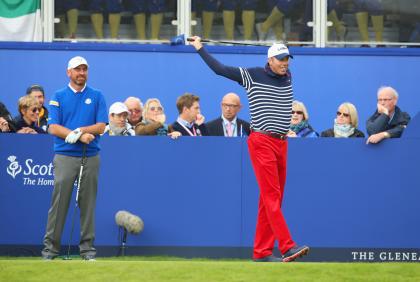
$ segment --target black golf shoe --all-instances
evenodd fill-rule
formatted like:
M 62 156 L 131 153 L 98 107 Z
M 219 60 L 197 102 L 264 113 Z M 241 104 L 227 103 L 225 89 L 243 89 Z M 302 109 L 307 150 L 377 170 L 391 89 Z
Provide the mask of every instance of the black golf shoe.
M 297 246 L 293 247 L 283 255 L 283 262 L 289 262 L 293 261 L 298 258 L 308 254 L 309 250 L 309 247 L 304 245 L 305 246 Z

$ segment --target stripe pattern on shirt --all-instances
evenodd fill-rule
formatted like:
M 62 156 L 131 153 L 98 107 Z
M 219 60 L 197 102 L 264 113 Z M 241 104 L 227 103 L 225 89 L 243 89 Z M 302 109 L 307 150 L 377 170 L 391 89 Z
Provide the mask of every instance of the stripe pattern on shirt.
M 263 81 L 259 82 L 255 81 L 248 70 L 244 68 L 240 68 L 242 79 L 242 84 L 246 90 L 248 96 L 251 119 L 251 126 L 252 128 L 276 133 L 285 134 L 289 131 L 293 98 L 293 91 L 290 79 L 286 82 L 282 81 L 277 83 L 277 85 L 273 85 L 272 81 Z

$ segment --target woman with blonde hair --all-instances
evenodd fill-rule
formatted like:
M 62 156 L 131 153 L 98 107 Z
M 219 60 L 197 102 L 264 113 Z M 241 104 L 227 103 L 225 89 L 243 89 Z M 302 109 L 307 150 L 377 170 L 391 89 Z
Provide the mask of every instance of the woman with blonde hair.
M 20 98 L 18 104 L 18 110 L 20 115 L 14 120 L 16 127 L 17 133 L 32 134 L 45 134 L 46 132 L 41 128 L 37 126 L 40 110 L 41 112 L 41 106 L 36 98 L 31 96 L 27 95 Z
M 167 135 L 173 138 L 181 137 L 181 133 L 177 131 L 174 131 L 170 125 L 169 126 L 165 123 L 166 117 L 164 113 L 164 109 L 159 99 L 155 98 L 151 98 L 146 101 L 143 110 L 143 121 L 137 124 L 135 128 L 136 135 L 152 135 L 165 136 Z
M 319 136 L 317 132 L 309 125 L 309 116 L 307 110 L 305 106 L 302 102 L 295 100 L 292 104 L 292 114 L 290 130 L 287 135 L 290 137 L 307 137 L 311 138 L 315 137 L 315 138 Z
M 334 127 L 325 131 L 321 132 L 321 137 L 349 138 L 360 137 L 365 137 L 364 133 L 357 129 L 358 125 L 358 114 L 355 106 L 348 102 L 344 102 L 346 103 L 341 104 L 338 109 L 336 113 L 336 119 L 334 119 Z

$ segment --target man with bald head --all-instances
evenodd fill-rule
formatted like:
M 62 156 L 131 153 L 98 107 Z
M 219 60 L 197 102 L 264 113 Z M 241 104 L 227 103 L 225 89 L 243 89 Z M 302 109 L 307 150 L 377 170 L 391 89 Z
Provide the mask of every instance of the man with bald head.
M 387 138 L 399 138 L 410 120 L 409 114 L 405 112 L 402 112 L 398 106 L 396 106 L 398 99 L 398 92 L 394 88 L 387 86 L 383 86 L 378 89 L 377 96 L 377 109 L 373 115 L 368 120 L 366 126 L 369 137 L 366 143 L 378 143 Z
M 207 123 L 206 127 L 210 136 L 218 136 L 233 137 L 249 135 L 250 133 L 250 127 L 249 123 L 243 120 L 238 118 L 237 115 L 240 110 L 242 106 L 238 95 L 234 93 L 227 93 L 223 98 L 221 103 L 221 107 L 222 115 L 218 118 Z
M 139 123 L 142 121 L 142 117 L 143 107 L 142 103 L 140 99 L 136 97 L 129 97 L 125 100 L 124 104 L 127 106 L 129 113 L 128 118 L 128 122 L 130 123 L 133 128 Z

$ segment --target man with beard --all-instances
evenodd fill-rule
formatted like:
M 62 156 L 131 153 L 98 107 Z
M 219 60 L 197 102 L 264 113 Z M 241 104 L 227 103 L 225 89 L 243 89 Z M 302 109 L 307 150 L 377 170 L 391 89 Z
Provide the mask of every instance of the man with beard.
M 105 129 L 104 135 L 117 136 L 134 136 L 135 133 L 131 125 L 127 122 L 128 114 L 129 116 L 129 111 L 127 107 L 124 103 L 120 102 L 116 102 L 112 104 L 109 110 L 109 123 Z
M 51 260 L 59 255 L 61 239 L 75 181 L 79 177 L 80 167 L 83 160 L 84 168 L 77 199 L 80 210 L 80 232 L 81 236 L 79 246 L 81 257 L 85 260 L 95 260 L 96 250 L 93 245 L 95 237 L 94 212 L 96 203 L 99 163 L 99 135 L 104 132 L 107 119 L 107 113 L 105 99 L 100 91 L 86 85 L 88 74 L 88 62 L 82 57 L 78 56 L 71 59 L 68 63 L 67 72 L 70 82 L 64 89 L 59 90 L 54 94 L 49 103 L 49 125 L 48 130 L 50 134 L 54 135 L 54 187 L 44 239 L 44 248 L 41 253 L 44 260 Z

